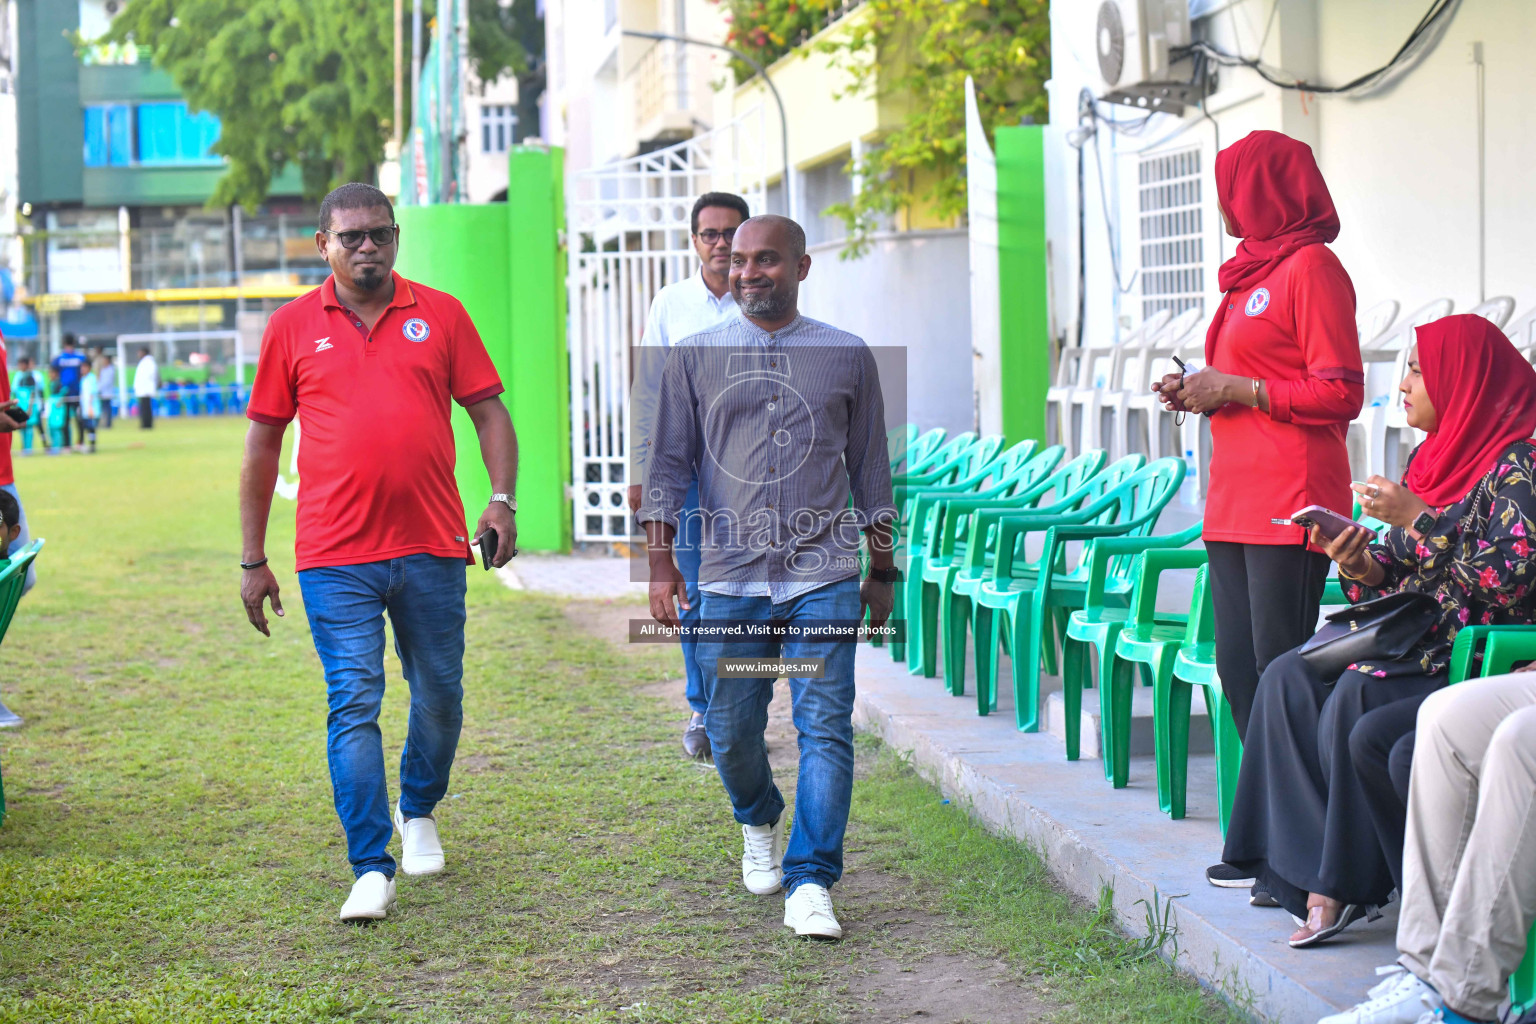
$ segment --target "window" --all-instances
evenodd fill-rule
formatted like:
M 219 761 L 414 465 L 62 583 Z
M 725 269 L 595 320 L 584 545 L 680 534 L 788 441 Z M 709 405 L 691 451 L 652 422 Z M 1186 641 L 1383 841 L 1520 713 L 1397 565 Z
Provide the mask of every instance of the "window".
M 481 106 L 482 152 L 489 154 L 507 153 L 513 141 L 513 129 L 518 121 L 514 106 L 505 104 L 487 104 Z
M 84 164 L 91 167 L 112 166 L 128 166 L 134 163 L 132 123 L 133 110 L 127 104 L 87 106 L 84 110 Z
M 1139 167 L 1139 203 L 1142 309 L 1143 319 L 1164 308 L 1174 316 L 1188 309 L 1203 306 L 1204 284 L 1201 152 L 1198 148 L 1143 157 Z
M 219 159 L 210 149 L 220 134 L 220 122 L 210 113 L 190 114 L 184 102 L 142 103 L 137 109 L 138 133 L 138 162 L 147 165 L 176 165 L 216 163 Z

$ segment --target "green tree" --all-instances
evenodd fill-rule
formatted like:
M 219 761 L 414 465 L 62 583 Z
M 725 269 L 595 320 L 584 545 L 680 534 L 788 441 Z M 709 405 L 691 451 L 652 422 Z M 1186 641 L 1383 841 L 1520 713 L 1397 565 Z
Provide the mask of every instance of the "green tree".
M 1048 0 L 865 0 L 868 15 L 854 20 L 846 34 L 819 44 L 850 75 L 849 93 L 874 92 L 904 101 L 908 112 L 902 124 L 847 170 L 861 176 L 865 186 L 850 202 L 832 206 L 827 212 L 842 218 L 850 231 L 844 258 L 867 252 L 869 236 L 885 219 L 903 209 L 921 205 L 943 220 L 960 217 L 966 210 L 966 137 L 964 83 L 967 77 L 974 79 L 980 116 L 990 140 L 995 128 L 1030 118 L 1043 123 L 1048 112 L 1044 82 L 1050 77 Z
M 210 111 L 221 119 L 222 131 L 214 150 L 229 163 L 210 200 L 210 206 L 238 202 L 252 208 L 264 199 L 274 174 L 290 163 L 301 169 L 306 197 L 318 198 L 343 180 L 371 180 L 393 130 L 393 5 L 387 0 L 131 0 L 114 22 L 108 40 L 132 40 L 150 51 L 156 64 L 171 75 L 193 109 Z M 543 33 L 530 0 L 515 0 L 504 7 L 495 0 L 474 0 L 471 9 L 470 47 L 478 73 L 489 81 L 507 70 L 521 75 L 542 61 L 542 44 L 535 52 L 526 45 Z M 519 19 L 530 19 L 540 26 L 537 34 Z

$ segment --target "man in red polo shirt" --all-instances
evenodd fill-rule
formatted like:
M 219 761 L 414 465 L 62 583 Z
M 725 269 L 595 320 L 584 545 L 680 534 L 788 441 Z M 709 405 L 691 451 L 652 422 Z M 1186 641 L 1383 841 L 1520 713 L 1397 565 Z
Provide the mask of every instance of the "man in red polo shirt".
M 270 635 L 263 602 L 282 617 L 279 587 L 265 557 L 264 544 L 284 429 L 296 415 L 302 420 L 295 568 L 328 689 L 328 757 L 336 809 L 343 825 L 356 881 L 340 915 L 343 920 L 383 919 L 395 897 L 395 861 L 387 850 L 392 828 L 378 716 L 384 691 L 384 613 L 388 613 L 412 700 L 393 822 L 402 834 L 401 870 L 410 875 L 438 873 L 445 863 L 432 811 L 446 791 L 461 724 L 466 568 L 473 560 L 470 543 L 490 528 L 498 536 L 494 565 L 503 566 L 515 551 L 516 440 L 498 375 L 467 313 L 456 299 L 393 273 L 399 234 L 387 196 L 372 186 L 352 182 L 331 192 L 321 204 L 316 244 L 333 272 L 320 288 L 278 309 L 266 328 L 247 414 L 250 419 L 241 478 L 242 598 L 249 620 L 264 635 Z M 457 491 L 450 399 L 464 406 L 474 424 L 494 494 L 471 532 Z
M 30 543 L 30 535 L 24 509 L 21 504 L 15 485 L 12 467 L 11 434 L 20 428 L 23 421 L 17 421 L 8 411 L 19 408 L 19 404 L 11 398 L 7 357 L 3 337 L 0 337 L 0 488 L 16 499 L 20 515 L 20 534 L 7 546 L 12 550 L 19 550 Z M 0 703 L 0 728 L 17 728 L 24 724 L 24 719 Z M 35 566 L 29 566 L 23 589 L 23 595 L 35 584 Z M 0 540 L 0 559 L 4 559 L 7 553 L 5 540 Z M 17 524 L 4 524 L 8 527 Z

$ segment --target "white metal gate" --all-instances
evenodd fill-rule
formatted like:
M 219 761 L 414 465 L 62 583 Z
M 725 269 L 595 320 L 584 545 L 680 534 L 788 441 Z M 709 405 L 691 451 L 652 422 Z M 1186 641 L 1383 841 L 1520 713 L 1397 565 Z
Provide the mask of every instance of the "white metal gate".
M 565 209 L 569 236 L 568 295 L 574 525 L 576 542 L 629 540 L 632 520 L 627 509 L 629 396 L 633 347 L 640 340 L 651 301 L 658 290 L 695 272 L 698 264 L 690 240 L 690 211 L 696 196 L 712 190 L 741 193 L 754 213 L 765 210 L 763 110 L 756 108 L 727 126 L 669 147 L 573 174 Z

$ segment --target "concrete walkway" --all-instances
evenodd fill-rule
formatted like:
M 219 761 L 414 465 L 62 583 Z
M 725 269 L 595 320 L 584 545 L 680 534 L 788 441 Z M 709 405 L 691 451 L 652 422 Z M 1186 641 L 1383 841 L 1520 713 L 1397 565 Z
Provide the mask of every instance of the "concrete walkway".
M 1118 792 L 1109 785 L 1096 758 L 1067 762 L 1062 741 L 1047 732 L 1025 734 L 1017 732 L 1004 662 L 1004 685 L 996 714 L 979 717 L 974 696 L 950 697 L 939 680 L 912 676 L 883 649 L 864 647 L 859 650 L 856 724 L 900 751 L 910 751 L 916 768 L 993 828 L 1013 834 L 1042 853 L 1055 876 L 1074 893 L 1092 901 L 1110 885 L 1122 928 L 1135 936 L 1147 934 L 1146 904 L 1172 899 L 1178 965 L 1257 1018 L 1288 1024 L 1315 1024 L 1319 1017 L 1357 1003 L 1377 980 L 1373 968 L 1394 961 L 1395 906 L 1376 922 L 1355 924 L 1335 941 L 1311 950 L 1291 950 L 1285 940 L 1295 927 L 1284 910 L 1250 908 L 1246 891 L 1216 889 L 1204 881 L 1203 868 L 1219 859 L 1221 840 L 1216 818 L 1214 757 L 1191 754 L 1187 818 L 1174 822 L 1158 810 L 1152 756 L 1132 756 L 1130 785 Z M 1085 692 L 1084 707 L 1097 706 L 1097 693 Z M 1204 722 L 1193 722 L 1192 742 Z

